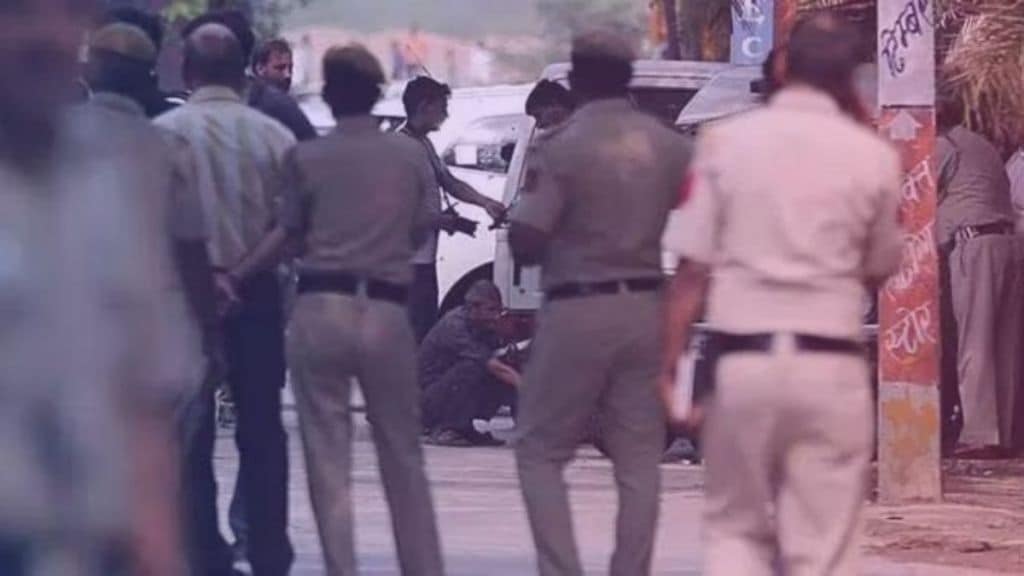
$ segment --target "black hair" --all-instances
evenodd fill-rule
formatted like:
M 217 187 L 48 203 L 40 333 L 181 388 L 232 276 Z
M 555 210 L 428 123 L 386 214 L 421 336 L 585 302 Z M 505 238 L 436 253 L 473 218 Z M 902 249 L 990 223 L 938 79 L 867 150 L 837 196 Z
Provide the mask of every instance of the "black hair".
M 324 83 L 322 95 L 335 117 L 364 115 L 369 113 L 382 94 L 379 78 L 375 78 L 357 65 L 338 50 L 331 49 L 325 56 L 323 62 L 323 75 Z
M 212 10 L 190 21 L 181 32 L 182 38 L 187 39 L 195 30 L 206 24 L 219 24 L 229 29 L 234 34 L 240 45 L 245 62 L 249 61 L 253 52 L 256 42 L 255 34 L 247 17 L 240 11 L 235 9 Z
M 609 56 L 573 53 L 571 58 L 572 66 L 570 74 L 570 83 L 574 92 L 600 98 L 625 96 L 628 92 L 629 86 L 633 76 L 633 65 L 629 61 Z
M 832 14 L 820 13 L 801 20 L 795 25 L 787 49 L 787 82 L 803 83 L 823 91 L 833 97 L 844 111 L 858 117 L 864 117 L 864 112 L 854 86 L 854 72 L 863 60 L 864 44 L 862 37 L 852 24 Z
M 100 25 L 119 23 L 129 24 L 142 30 L 159 51 L 162 46 L 164 38 L 164 24 L 159 15 L 137 8 L 129 6 L 121 6 L 107 10 L 100 21 Z
M 402 99 L 408 117 L 410 117 L 418 111 L 421 106 L 429 102 L 441 99 L 448 99 L 452 93 L 451 88 L 447 85 L 425 76 L 419 76 L 408 83 L 404 91 Z
M 575 102 L 569 90 L 560 84 L 550 80 L 542 79 L 531 91 L 526 101 L 525 109 L 528 114 L 533 110 L 548 106 L 560 106 L 572 111 L 575 107 Z
M 292 49 L 290 45 L 285 39 L 279 38 L 274 38 L 263 43 L 257 48 L 253 56 L 253 65 L 265 65 L 273 54 L 292 54 Z

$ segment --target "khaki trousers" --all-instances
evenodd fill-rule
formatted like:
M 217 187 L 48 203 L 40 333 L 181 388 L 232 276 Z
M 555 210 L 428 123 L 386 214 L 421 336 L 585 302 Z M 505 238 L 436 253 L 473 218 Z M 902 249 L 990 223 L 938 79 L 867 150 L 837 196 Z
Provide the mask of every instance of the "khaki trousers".
M 1024 394 L 1021 389 L 1024 366 L 1022 335 L 1024 328 L 1024 245 L 1022 239 L 1014 236 L 990 235 L 971 239 L 959 244 L 952 253 L 950 260 L 952 303 L 957 323 L 958 345 L 958 373 L 964 424 L 960 439 L 963 443 L 974 446 L 1024 447 Z
M 288 350 L 308 474 L 309 490 L 329 576 L 355 575 L 356 571 L 351 494 L 351 447 L 350 378 L 357 378 L 365 398 L 384 489 L 390 509 L 401 570 L 405 576 L 440 576 L 443 572 L 438 533 L 419 440 L 420 420 L 414 341 L 405 307 L 356 295 L 305 294 L 298 297 L 288 335 Z
M 792 336 L 777 337 L 774 351 L 767 353 L 738 353 L 724 356 L 718 364 L 716 390 L 711 400 L 703 438 L 706 463 L 705 576 L 772 576 L 777 573 L 793 576 L 842 576 L 859 574 L 857 544 L 858 517 L 865 495 L 872 441 L 872 403 L 866 362 L 857 356 L 796 351 Z
M 613 464 L 619 499 L 615 551 L 611 563 L 611 576 L 640 576 L 650 573 L 659 502 L 660 464 L 666 430 L 656 386 L 660 349 L 661 295 L 653 292 L 577 298 L 546 303 L 541 312 L 537 334 L 521 393 L 517 461 L 523 495 L 537 550 L 540 576 L 582 576 L 563 471 L 588 433 L 593 415 L 602 412 L 605 439 Z

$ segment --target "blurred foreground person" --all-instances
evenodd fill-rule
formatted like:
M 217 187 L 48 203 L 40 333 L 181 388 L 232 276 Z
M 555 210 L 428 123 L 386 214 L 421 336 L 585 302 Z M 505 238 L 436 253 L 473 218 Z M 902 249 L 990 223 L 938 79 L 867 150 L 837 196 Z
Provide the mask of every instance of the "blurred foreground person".
M 171 440 L 171 413 L 181 395 L 183 355 L 189 344 L 182 316 L 165 302 L 166 288 L 176 282 L 165 235 L 167 214 L 156 189 L 150 192 L 144 163 L 134 163 L 135 152 L 145 157 L 165 144 L 160 137 L 118 122 L 114 130 L 99 114 L 62 112 L 75 93 L 79 50 L 94 4 L 83 0 L 37 0 L 6 5 L 0 12 L 0 72 L 19 81 L 0 83 L 0 314 L 3 318 L 0 353 L 0 574 L 7 576 L 107 576 L 113 574 L 181 575 L 173 510 L 175 468 Z
M 352 428 L 349 402 L 351 380 L 356 378 L 364 395 L 392 520 L 402 574 L 436 576 L 443 574 L 437 529 L 419 441 L 420 421 L 414 340 L 405 308 L 412 275 L 410 260 L 414 245 L 435 225 L 439 215 L 428 196 L 437 194 L 426 153 L 419 144 L 401 135 L 381 133 L 370 112 L 380 96 L 385 76 L 378 61 L 362 46 L 333 47 L 324 58 L 324 98 L 337 118 L 337 130 L 325 138 L 299 145 L 288 158 L 288 183 L 281 223 L 233 273 L 242 277 L 276 263 L 289 244 L 302 243 L 307 247 L 298 265 L 299 293 L 288 331 L 288 352 L 308 472 L 310 494 L 329 576 L 357 574 L 351 495 Z
M 563 471 L 591 430 L 594 414 L 604 414 L 603 437 L 614 466 L 619 499 L 615 552 L 610 565 L 612 576 L 641 576 L 650 572 L 659 499 L 660 471 L 666 431 L 656 383 L 661 345 L 662 283 L 660 239 L 669 211 L 674 206 L 690 156 L 689 143 L 652 117 L 634 108 L 627 98 L 635 56 L 625 40 L 611 33 L 594 32 L 574 40 L 570 84 L 582 104 L 569 121 L 548 133 L 533 153 L 521 197 L 511 217 L 510 244 L 518 263 L 541 264 L 546 297 L 520 395 L 517 454 L 519 475 L 538 555 L 538 572 L 543 576 L 577 576 L 582 574 Z
M 705 354 L 713 379 L 702 438 L 707 471 L 705 573 L 710 576 L 787 574 L 844 576 L 858 574 L 856 529 L 867 482 L 872 443 L 872 399 L 861 325 L 863 301 L 899 266 L 903 244 L 898 218 L 901 170 L 899 156 L 867 126 L 857 122 L 859 106 L 840 107 L 853 98 L 853 72 L 859 61 L 857 32 L 829 14 L 801 21 L 792 32 L 785 83 L 765 108 L 718 123 L 702 132 L 688 187 L 682 195 L 679 217 L 669 224 L 664 244 L 681 259 L 669 296 L 662 387 L 670 410 L 678 361 L 705 300 L 710 333 Z
M 937 240 L 948 256 L 950 293 L 957 334 L 957 372 L 963 423 L 957 451 L 964 456 L 1000 455 L 1024 448 L 1024 358 L 1021 353 L 1024 330 L 1024 243 L 1017 234 L 1009 179 L 998 150 L 982 136 L 964 127 L 964 108 L 953 95 L 941 93 L 937 114 L 939 137 L 936 146 L 938 185 Z
M 495 371 L 495 354 L 503 343 L 498 332 L 502 309 L 502 299 L 498 287 L 488 280 L 480 280 L 467 291 L 464 305 L 452 310 L 434 326 L 422 343 L 419 352 L 419 376 L 423 397 L 422 401 L 423 425 L 428 435 L 428 443 L 447 446 L 499 446 L 505 444 L 488 433 L 478 432 L 474 427 L 474 420 L 491 420 L 502 406 L 514 406 L 516 399 L 516 388 L 499 378 L 513 368 L 505 366 L 506 372 Z
M 186 104 L 155 121 L 188 142 L 193 155 L 209 239 L 209 251 L 221 300 L 229 305 L 223 325 L 228 382 L 239 413 L 235 438 L 240 452 L 240 476 L 244 479 L 243 504 L 249 524 L 249 557 L 255 576 L 279 576 L 287 573 L 294 556 L 287 535 L 287 442 L 281 414 L 281 390 L 285 381 L 282 294 L 274 269 L 252 270 L 244 276 L 232 273 L 235 267 L 248 258 L 276 221 L 278 203 L 284 187 L 284 156 L 296 141 L 283 125 L 243 104 L 240 94 L 244 81 L 245 60 L 239 42 L 229 29 L 215 23 L 196 27 L 185 43 L 184 77 L 193 93 Z M 189 545 L 194 572 L 204 575 L 231 574 L 232 556 L 217 526 L 216 490 L 212 462 L 215 435 L 214 382 L 208 382 L 194 399 L 187 416 L 187 497 L 189 501 Z

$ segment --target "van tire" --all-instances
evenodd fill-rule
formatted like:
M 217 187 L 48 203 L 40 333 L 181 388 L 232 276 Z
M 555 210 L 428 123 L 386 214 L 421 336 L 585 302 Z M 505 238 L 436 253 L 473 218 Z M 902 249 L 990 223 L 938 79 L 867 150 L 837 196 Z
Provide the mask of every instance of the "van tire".
M 445 296 L 439 309 L 439 318 L 444 317 L 447 313 L 464 304 L 467 293 L 472 285 L 481 280 L 488 280 L 493 281 L 494 270 L 493 263 L 488 263 L 473 270 L 461 278 L 449 291 Z

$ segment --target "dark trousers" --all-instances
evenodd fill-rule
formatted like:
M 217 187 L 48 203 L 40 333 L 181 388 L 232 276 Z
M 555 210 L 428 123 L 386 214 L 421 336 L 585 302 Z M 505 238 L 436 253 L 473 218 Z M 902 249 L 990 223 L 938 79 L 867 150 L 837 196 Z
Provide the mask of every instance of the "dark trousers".
M 281 391 L 285 377 L 281 291 L 275 275 L 266 274 L 254 278 L 240 288 L 242 306 L 225 321 L 225 351 L 228 368 L 227 377 L 237 409 L 236 442 L 240 456 L 239 475 L 245 486 L 241 493 L 244 514 L 249 524 L 249 560 L 255 576 L 277 576 L 287 574 L 294 556 L 287 534 L 287 486 L 288 476 L 287 441 L 281 417 Z M 187 542 L 194 576 L 217 576 L 230 573 L 231 553 L 217 526 L 216 485 L 212 462 L 216 431 L 215 422 L 214 385 L 208 382 L 185 416 L 186 449 L 185 482 Z
M 438 380 L 430 384 L 424 392 L 421 402 L 423 423 L 426 428 L 433 430 L 452 430 L 461 431 L 473 429 L 473 419 L 489 420 L 495 416 L 500 408 L 505 405 L 516 407 L 516 392 L 514 388 L 498 380 L 490 373 L 482 362 L 468 359 L 457 363 Z
M 414 264 L 414 278 L 410 287 L 409 298 L 409 314 L 417 344 L 421 343 L 427 334 L 437 321 L 439 292 L 436 265 L 432 264 Z

